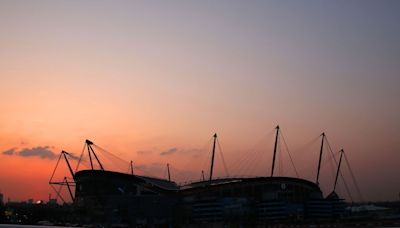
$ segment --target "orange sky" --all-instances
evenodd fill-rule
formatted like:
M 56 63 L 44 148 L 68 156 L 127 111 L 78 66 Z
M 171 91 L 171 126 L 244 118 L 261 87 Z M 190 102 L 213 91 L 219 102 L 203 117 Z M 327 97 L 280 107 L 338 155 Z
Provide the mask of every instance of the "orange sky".
M 280 124 L 301 177 L 314 181 L 320 141 L 316 139 L 322 131 L 326 132 L 334 152 L 345 149 L 366 200 L 397 200 L 400 186 L 397 176 L 400 150 L 399 67 L 400 52 L 398 42 L 400 37 L 398 3 L 358 2 L 345 3 L 321 2 L 316 3 L 264 2 L 245 3 L 215 2 L 177 4 L 128 2 L 34 2 L 2 1 L 0 5 L 0 132 L 0 191 L 13 200 L 46 199 L 51 191 L 47 183 L 56 162 L 55 157 L 24 156 L 35 148 L 43 148 L 57 155 L 63 150 L 79 155 L 87 138 L 125 160 L 130 160 L 153 175 L 165 178 L 165 164 L 170 163 L 177 181 L 181 182 L 200 178 L 201 169 L 208 171 L 212 134 L 217 131 L 230 175 L 268 175 L 270 171 L 275 125 Z M 323 168 L 321 187 L 327 194 L 332 186 L 331 168 L 328 163 Z M 280 175 L 294 175 L 285 150 Z M 225 175 L 220 157 L 217 156 L 217 176 Z

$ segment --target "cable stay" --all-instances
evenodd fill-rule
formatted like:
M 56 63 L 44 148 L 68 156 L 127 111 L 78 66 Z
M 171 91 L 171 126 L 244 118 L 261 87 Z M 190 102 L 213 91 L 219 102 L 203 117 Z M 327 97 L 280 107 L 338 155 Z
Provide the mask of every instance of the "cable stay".
M 363 201 L 364 203 L 364 199 L 362 195 L 357 182 L 353 172 L 352 170 L 346 154 L 344 154 L 345 161 L 347 165 L 350 172 L 351 177 L 353 181 L 353 183 L 355 186 L 357 192 L 362 203 Z
M 235 171 L 241 174 L 238 176 L 257 176 L 254 174 L 259 173 L 258 176 L 265 176 L 266 168 L 264 163 L 259 162 L 267 159 L 267 155 L 264 150 L 259 147 L 264 148 L 264 143 L 274 136 L 275 129 L 272 129 L 257 140 L 251 148 L 247 150 L 240 154 L 230 166 L 230 170 L 237 170 Z
M 284 144 L 287 152 L 289 156 L 290 160 L 291 163 L 293 167 L 297 178 L 299 178 L 299 175 L 293 160 L 287 144 L 284 136 L 282 132 L 282 129 L 281 131 L 281 137 Z
M 93 171 L 95 169 L 95 165 L 93 160 L 96 160 L 101 170 L 104 170 L 103 166 L 99 159 L 98 159 L 97 155 L 94 151 L 92 145 L 95 145 L 90 140 L 86 139 L 80 156 L 76 167 L 75 172 L 77 172 L 80 167 L 81 163 L 82 164 Z M 88 161 L 85 158 L 85 152 L 87 153 L 87 157 L 89 162 L 89 167 L 86 166 L 88 165 L 82 162 Z
M 66 177 L 64 177 L 64 181 L 67 187 L 69 193 L 72 200 L 73 201 L 74 201 L 74 197 L 72 191 L 71 192 L 71 187 Z M 75 183 L 74 181 L 73 183 Z
M 339 169 L 338 172 L 339 173 L 342 180 L 347 193 L 352 203 L 353 202 L 354 202 L 351 192 L 345 179 L 341 171 Z M 326 138 L 327 145 L 331 155 L 337 167 L 339 167 L 339 165 L 336 159 L 335 158 L 333 151 L 330 144 L 328 140 Z M 345 154 L 344 155 L 345 157 Z
M 91 140 L 86 139 L 86 143 L 89 157 L 91 166 L 91 169 L 94 170 L 93 162 L 91 154 L 93 154 L 100 167 L 100 169 L 104 171 L 103 165 L 102 164 L 98 158 L 92 147 L 93 143 L 93 142 L 89 141 Z
M 321 134 L 312 138 L 306 142 L 300 145 L 300 147 L 296 149 L 296 164 L 301 164 L 300 168 L 297 172 L 306 173 L 314 173 L 313 168 L 313 166 L 308 165 L 304 168 L 303 164 L 307 164 L 309 163 L 309 159 L 308 155 L 310 151 L 314 151 L 314 149 L 318 147 L 319 142 L 321 138 Z M 299 167 L 298 165 L 297 168 Z
M 283 158 L 281 141 L 283 141 L 283 144 L 286 149 L 286 151 L 288 154 L 290 162 L 294 169 L 296 176 L 299 177 L 299 175 L 291 155 L 287 144 L 279 125 L 275 128 L 276 131 L 274 147 L 271 172 L 271 178 L 274 174 L 275 165 L 276 157 L 276 153 L 278 149 L 279 154 L 278 158 L 279 166 L 279 170 L 282 176 L 284 173 Z
M 86 147 L 86 143 L 84 143 L 83 148 L 78 161 L 77 165 L 75 169 L 75 172 L 77 172 L 81 162 L 83 161 L 83 157 Z
M 64 157 L 68 167 L 71 175 L 74 180 L 75 175 L 67 158 L 67 155 L 71 156 L 70 154 L 65 151 L 62 151 L 61 153 Z
M 54 176 L 60 161 L 62 156 L 62 153 L 60 153 L 60 155 L 57 161 L 56 165 L 50 178 L 49 183 L 50 185 L 52 182 L 52 180 Z
M 278 170 L 279 176 L 283 176 L 285 175 L 284 162 L 283 154 L 282 149 L 281 138 L 279 135 L 278 144 L 278 156 L 277 156 L 279 167 L 278 165 Z
M 65 199 L 62 197 L 61 192 L 64 186 L 67 186 L 67 189 L 73 203 L 75 199 L 73 195 L 71 187 L 75 187 L 75 182 L 71 182 L 67 180 L 67 176 L 66 178 L 65 176 L 62 182 L 52 182 L 50 185 L 56 193 L 57 195 L 56 201 L 59 197 L 63 202 L 63 203 L 67 203 Z M 59 185 L 59 188 L 57 189 L 53 186 L 55 185 Z
M 61 193 L 62 187 L 64 185 L 59 185 L 59 187 L 57 190 L 53 184 L 50 184 L 51 188 L 53 189 L 56 194 L 57 195 L 56 200 L 57 201 L 59 197 L 61 199 L 63 203 L 67 203 L 66 202 L 63 197 L 62 197 L 60 193 Z
M 208 169 L 209 165 L 210 158 L 211 154 L 209 154 L 209 149 L 212 144 L 212 137 L 207 137 L 207 141 L 205 141 L 203 145 L 195 149 L 196 153 L 196 155 L 192 156 L 188 159 L 180 166 L 182 170 L 190 170 L 194 168 L 192 163 L 194 163 L 199 166 L 195 168 L 197 169 L 201 170 L 205 170 Z M 192 177 L 186 177 L 185 175 L 185 179 L 189 179 Z M 183 174 L 187 175 L 187 171 Z
M 72 156 L 72 155 L 65 151 L 62 151 L 57 161 L 56 165 L 50 178 L 49 183 L 53 190 L 56 192 L 57 196 L 56 201 L 59 197 L 65 204 L 66 200 L 62 197 L 61 192 L 63 188 L 63 186 L 67 186 L 68 191 L 72 201 L 74 201 L 74 197 L 72 192 L 71 187 L 75 187 L 75 183 L 73 179 L 74 179 L 75 175 L 72 169 L 68 159 L 67 156 L 73 157 Z M 70 172 L 73 181 L 69 181 L 67 177 L 64 176 L 63 181 L 55 181 L 53 180 L 57 169 L 60 163 L 60 161 L 62 157 L 64 158 Z M 55 185 L 59 185 L 59 189 L 56 189 Z
M 224 157 L 221 146 L 218 138 L 217 140 L 218 150 L 221 157 L 221 158 L 225 172 L 228 178 L 230 176 L 229 173 Z
M 104 158 L 106 158 L 108 170 L 112 170 L 132 174 L 133 170 L 133 162 L 131 161 L 129 162 L 124 160 L 95 144 L 89 140 L 85 140 L 84 146 L 81 154 L 78 161 L 75 171 L 79 170 L 80 164 L 85 165 L 84 161 L 88 161 L 89 165 L 88 169 L 95 170 L 97 166 L 100 170 L 105 171 Z M 121 167 L 129 167 L 129 169 L 124 169 Z M 101 153 L 95 153 L 99 151 Z M 139 169 L 136 166 L 135 169 Z M 85 157 L 85 153 L 86 154 L 86 160 Z

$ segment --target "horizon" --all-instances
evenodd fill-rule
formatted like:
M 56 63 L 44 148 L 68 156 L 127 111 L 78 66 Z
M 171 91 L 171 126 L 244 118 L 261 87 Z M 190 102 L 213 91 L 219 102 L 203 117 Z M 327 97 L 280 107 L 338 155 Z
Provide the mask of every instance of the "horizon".
M 260 177 L 269 177 L 270 175 L 273 152 L 273 147 L 276 131 L 274 127 L 273 130 L 263 136 L 249 149 L 239 152 L 241 157 L 233 162 L 239 172 L 230 173 L 226 173 L 224 161 L 229 161 L 226 168 L 231 171 L 232 165 L 232 160 L 226 157 L 227 153 L 221 155 L 223 149 L 218 139 L 217 142 L 213 179 Z M 184 160 L 185 164 L 183 169 L 177 168 L 173 163 L 169 163 L 163 159 L 165 163 L 155 162 L 148 164 L 137 164 L 133 163 L 135 175 L 153 177 L 168 180 L 166 166 L 168 163 L 171 168 L 171 179 L 180 186 L 199 181 L 201 181 L 201 172 L 203 170 L 207 181 L 209 176 L 209 169 L 212 150 L 212 142 L 211 138 L 204 144 L 202 148 L 193 149 L 194 154 L 189 154 L 191 158 Z M 299 156 L 286 146 L 291 142 L 287 142 L 281 127 L 278 141 L 277 154 L 274 177 L 290 177 L 303 179 L 316 184 L 315 180 L 321 143 L 321 135 L 300 145 L 300 153 L 308 159 L 312 154 L 315 163 L 306 168 L 297 166 L 293 167 L 293 161 L 295 165 L 297 160 L 291 161 L 291 159 Z M 320 182 L 320 188 L 326 197 L 331 191 L 339 157 L 339 151 L 333 151 L 328 133 L 326 134 L 321 165 Z M 351 177 L 347 164 L 344 161 L 341 168 L 336 191 L 348 202 L 358 203 L 392 201 L 397 201 L 397 199 L 382 199 L 372 200 L 363 198 L 363 189 L 361 189 L 361 196 Z M 118 156 L 94 142 L 94 150 L 106 171 L 120 172 L 130 174 L 129 162 L 126 158 Z M 67 157 L 75 173 L 82 170 L 90 170 L 90 165 L 87 153 L 87 145 L 80 153 L 68 152 L 71 155 Z M 51 154 L 51 160 L 53 164 L 58 166 L 54 168 L 54 175 L 53 181 L 62 181 L 64 176 L 68 178 L 72 179 L 65 161 L 61 155 L 54 152 L 54 158 Z M 185 149 L 175 147 L 164 151 L 158 151 L 158 156 L 165 156 L 169 157 L 177 153 L 185 152 Z M 57 203 L 63 203 L 62 199 L 58 197 L 56 192 L 49 188 L 49 192 L 47 196 L 52 199 L 57 199 Z M 12 200 L 10 202 L 25 202 L 31 199 L 35 202 L 39 200 L 46 202 L 45 198 L 31 198 Z M 70 201 L 66 187 L 62 187 L 61 195 L 68 203 Z M 136 151 L 138 156 L 150 156 L 154 151 Z M 202 159 L 202 168 L 192 163 L 199 159 Z M 100 168 L 97 162 L 93 161 L 94 170 L 99 170 Z M 250 161 L 241 159 L 247 159 L 248 155 L 258 155 Z M 311 147 L 314 151 L 310 154 L 305 154 Z M 60 163 L 56 162 L 60 155 Z M 264 148 L 268 143 L 270 148 Z M 50 170 L 49 175 L 53 172 L 53 170 Z M 22 155 L 17 155 L 24 159 Z M 236 166 L 240 166 L 239 170 Z M 2 192 L 5 197 L 7 195 Z M 357 182 L 358 177 L 355 177 Z M 350 191 L 350 196 L 347 191 Z M 265 160 L 258 160 L 260 158 Z M 295 175 L 299 172 L 298 176 Z
M 49 1 L 31 2 L 0 0 L 0 7 L 0 97 L 0 192 L 14 200 L 47 199 L 49 194 L 55 195 L 48 183 L 60 152 L 64 150 L 78 157 L 82 152 L 83 143 L 86 138 L 124 160 L 107 161 L 107 155 L 103 155 L 108 167 L 124 172 L 129 170 L 129 160 L 133 161 L 138 172 L 165 177 L 166 163 L 170 163 L 173 179 L 183 181 L 200 179 L 201 171 L 209 172 L 212 134 L 217 133 L 222 156 L 216 153 L 215 176 L 225 176 L 224 159 L 230 175 L 270 175 L 274 137 L 274 127 L 279 124 L 283 134 L 276 169 L 277 175 L 296 176 L 287 152 L 291 155 L 301 178 L 315 182 L 321 133 L 326 132 L 333 153 L 337 156 L 340 149 L 344 149 L 359 186 L 364 201 L 399 201 L 400 185 L 398 179 L 400 156 L 400 107 L 397 102 L 400 97 L 400 44 L 400 1 L 299 1 L 257 1 L 246 3 L 238 1 L 173 2 L 99 1 L 72 2 L 66 1 Z M 325 196 L 332 188 L 335 165 L 330 156 L 329 148 L 325 148 L 320 181 Z M 344 168 L 343 172 L 356 202 L 361 198 L 352 184 L 350 171 Z M 349 197 L 340 179 L 338 193 L 349 202 Z M 57 178 L 63 177 L 64 173 L 57 173 Z M 76 158 L 70 161 L 76 166 Z

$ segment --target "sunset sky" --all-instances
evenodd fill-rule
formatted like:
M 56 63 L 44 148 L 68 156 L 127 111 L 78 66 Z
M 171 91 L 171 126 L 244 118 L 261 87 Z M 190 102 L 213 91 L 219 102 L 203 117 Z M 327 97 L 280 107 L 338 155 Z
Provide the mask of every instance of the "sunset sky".
M 289 150 L 301 178 L 315 181 L 320 141 L 319 135 L 324 131 L 336 156 L 341 147 L 345 150 L 362 193 L 362 198 L 351 188 L 354 200 L 398 200 L 400 191 L 400 15 L 400 1 L 133 1 L 0 1 L 0 192 L 12 200 L 47 199 L 51 189 L 48 182 L 61 149 L 80 156 L 85 139 L 90 139 L 96 144 L 126 161 L 112 162 L 103 157 L 106 168 L 128 171 L 128 161 L 133 160 L 139 174 L 165 177 L 165 164 L 171 163 L 172 177 L 178 182 L 198 180 L 203 169 L 208 176 L 212 137 L 216 131 L 230 176 L 266 176 L 270 174 L 275 126 L 280 124 L 288 149 L 281 139 L 277 175 L 295 176 L 287 154 Z M 325 157 L 320 186 L 326 195 L 330 192 L 333 184 L 332 161 Z M 220 153 L 216 157 L 216 176 L 226 176 Z M 339 183 L 339 193 L 349 201 L 343 183 Z M 345 167 L 342 172 L 351 187 L 353 183 Z

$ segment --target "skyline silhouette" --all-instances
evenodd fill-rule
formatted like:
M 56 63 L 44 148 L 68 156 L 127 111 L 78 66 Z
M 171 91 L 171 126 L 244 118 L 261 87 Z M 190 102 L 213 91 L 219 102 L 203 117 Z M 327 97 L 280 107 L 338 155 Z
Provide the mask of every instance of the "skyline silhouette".
M 273 148 L 273 129 L 278 123 L 282 128 L 285 140 L 301 177 L 314 182 L 319 150 L 319 135 L 325 131 L 335 154 L 343 148 L 346 152 L 365 200 L 398 200 L 400 189 L 398 178 L 400 157 L 400 108 L 398 101 L 400 94 L 400 44 L 400 3 L 396 1 L 321 1 L 317 2 L 263 1 L 245 2 L 234 1 L 178 2 L 88 1 L 84 2 L 54 1 L 29 2 L 2 0 L 0 4 L 0 108 L 0 189 L 5 196 L 15 200 L 46 199 L 51 191 L 48 181 L 60 151 L 65 150 L 79 157 L 85 139 L 89 139 L 127 162 L 132 160 L 139 169 L 150 171 L 163 178 L 167 162 L 171 165 L 172 177 L 182 181 L 201 178 L 201 170 L 208 172 L 211 134 L 217 133 L 230 175 L 269 175 Z M 327 194 L 334 180 L 328 160 L 321 175 L 321 186 Z M 295 175 L 282 143 L 282 165 L 275 171 L 283 175 Z M 216 154 L 216 175 L 225 176 L 225 171 L 220 156 Z M 129 164 L 118 168 L 129 170 Z

